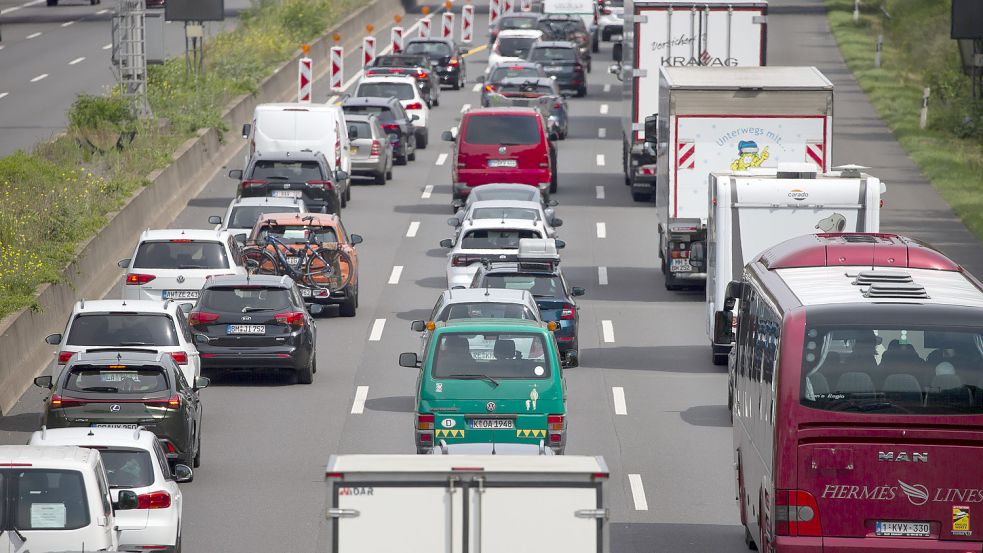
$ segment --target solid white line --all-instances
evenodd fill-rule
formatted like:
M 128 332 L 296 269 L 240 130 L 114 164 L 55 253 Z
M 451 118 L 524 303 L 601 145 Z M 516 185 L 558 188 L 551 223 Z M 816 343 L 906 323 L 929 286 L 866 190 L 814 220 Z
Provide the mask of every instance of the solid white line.
M 648 507 L 640 474 L 629 474 L 628 476 L 633 498 L 634 506 L 635 510 L 642 511 L 647 511 Z
M 393 267 L 387 284 L 398 284 L 403 268 L 403 266 L 397 265 Z
M 62 24 L 61 25 L 62 28 L 70 26 L 75 23 L 74 19 L 73 21 L 69 21 Z
M 4 15 L 18 10 L 22 8 L 19 6 L 15 6 L 10 8 L 0 10 L 0 15 Z
M 608 285 L 608 278 L 607 267 L 599 266 L 598 269 L 598 285 Z
M 481 83 L 477 83 L 472 87 L 472 91 L 475 92 L 479 92 L 481 89 Z
M 35 77 L 30 80 L 31 83 L 34 83 L 44 79 L 49 75 L 46 73 Z
M 596 225 L 596 232 L 598 238 L 606 238 L 606 224 L 603 222 L 597 222 Z
M 627 408 L 624 390 L 623 387 L 612 387 L 615 415 L 627 415 Z
M 0 93 L 0 99 L 1 99 L 9 95 L 9 92 L 4 92 Z
M 607 114 L 609 108 L 608 104 L 605 103 L 600 105 L 600 114 Z
M 428 199 L 431 197 L 433 190 L 433 185 L 426 185 L 421 195 L 421 199 Z
M 602 139 L 606 137 L 606 128 L 602 127 L 598 128 L 598 138 L 602 138 Z
M 28 39 L 32 39 L 40 36 L 43 34 L 40 32 L 36 32 L 34 33 L 29 35 L 24 38 Z
M 102 50 L 107 50 L 111 48 L 112 48 L 112 43 L 110 43 L 103 46 L 102 45 Z
M 381 337 L 384 327 L 386 323 L 386 319 L 382 318 L 383 319 L 376 319 L 373 324 L 372 328 L 370 332 L 369 341 L 379 341 Z
M 106 13 L 110 11 L 109 9 L 103 9 L 96 12 L 96 15 L 101 15 Z
M 605 190 L 604 186 L 598 185 L 594 188 L 596 188 L 596 199 L 605 199 Z
M 615 341 L 614 337 L 613 324 L 611 320 L 601 320 L 602 328 L 603 341 L 606 343 L 612 343 Z
M 597 154 L 596 157 L 596 165 L 599 166 L 604 166 L 605 164 L 605 158 L 604 154 Z
M 351 414 L 361 414 L 363 413 L 369 387 L 367 386 L 357 386 L 355 395 L 351 411 Z
M 441 153 L 442 154 L 439 154 L 437 160 L 436 158 L 435 165 L 436 165 L 440 166 L 444 164 L 449 154 L 445 153 Z
M 471 108 L 471 104 L 463 104 L 460 111 L 462 114 Z
M 606 92 L 610 92 L 611 88 L 611 84 L 608 83 L 603 86 L 603 91 Z
M 410 223 L 405 236 L 411 238 L 415 237 L 418 231 L 420 224 L 417 220 Z
M 87 58 L 83 57 L 80 57 L 73 60 L 68 63 L 70 65 L 74 65 L 83 61 Z

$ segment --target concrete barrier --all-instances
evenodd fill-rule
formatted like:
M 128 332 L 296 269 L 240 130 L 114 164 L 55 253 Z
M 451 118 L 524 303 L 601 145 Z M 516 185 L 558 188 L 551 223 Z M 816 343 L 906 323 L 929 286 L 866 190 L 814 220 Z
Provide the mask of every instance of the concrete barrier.
M 175 152 L 171 164 L 148 175 L 149 185 L 135 193 L 120 210 L 110 215 L 104 229 L 79 246 L 76 259 L 63 270 L 63 283 L 42 285 L 37 294 L 37 311 L 25 309 L 12 314 L 0 321 L 0 415 L 7 414 L 36 377 L 50 365 L 55 350 L 43 341 L 46 335 L 62 331 L 75 302 L 82 298 L 99 298 L 111 291 L 120 282 L 121 272 L 115 262 L 132 254 L 136 238 L 144 229 L 166 227 L 207 182 L 212 173 L 241 148 L 240 130 L 242 123 L 250 121 L 256 104 L 274 101 L 293 101 L 296 94 L 298 52 L 259 85 L 255 94 L 235 98 L 227 104 L 223 118 L 229 130 L 224 137 L 215 129 L 202 129 Z M 371 23 L 380 29 L 385 28 L 394 15 L 405 13 L 400 0 L 373 0 L 347 17 L 311 44 L 311 56 L 324 62 L 315 66 L 317 79 L 326 73 L 332 33 L 340 33 L 344 45 L 353 48 L 360 44 L 366 25 Z

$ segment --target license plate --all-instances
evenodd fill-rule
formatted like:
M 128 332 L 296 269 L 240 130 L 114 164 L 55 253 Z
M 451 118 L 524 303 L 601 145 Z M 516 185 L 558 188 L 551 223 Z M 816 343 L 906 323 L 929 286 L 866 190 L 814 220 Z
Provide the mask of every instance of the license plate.
M 925 537 L 930 536 L 930 524 L 926 522 L 907 522 L 885 521 L 877 521 L 875 529 L 876 535 L 881 536 Z
M 89 426 L 96 428 L 106 428 L 129 429 L 134 429 L 138 426 L 135 424 L 111 423 L 107 423 L 103 424 L 92 424 Z
M 622 41 L 623 39 L 623 35 L 621 34 L 614 34 L 610 37 L 612 41 Z
M 169 299 L 173 300 L 190 299 L 196 300 L 199 299 L 200 290 L 166 290 L 162 292 L 162 299 Z
M 502 167 L 513 168 L 517 167 L 517 160 L 507 159 L 493 159 L 488 161 L 488 166 L 493 168 L 498 167 Z
M 692 272 L 692 267 L 688 259 L 671 259 L 671 272 Z
M 294 267 L 298 266 L 301 258 L 299 257 L 286 257 L 287 262 L 290 266 Z
M 227 325 L 227 334 L 238 334 L 261 335 L 265 334 L 266 329 L 265 325 L 238 325 Z
M 302 297 L 307 298 L 312 296 L 312 290 L 308 288 L 299 288 Z
M 514 429 L 514 420 L 508 419 L 470 419 L 470 427 L 473 429 Z
M 351 146 L 350 149 L 350 154 L 354 155 L 357 154 L 358 150 L 358 147 L 356 146 Z
M 302 198 L 302 191 L 296 190 L 276 190 L 271 192 L 271 197 Z
M 548 73 L 552 73 L 561 72 L 563 68 L 557 67 L 546 67 L 545 70 Z

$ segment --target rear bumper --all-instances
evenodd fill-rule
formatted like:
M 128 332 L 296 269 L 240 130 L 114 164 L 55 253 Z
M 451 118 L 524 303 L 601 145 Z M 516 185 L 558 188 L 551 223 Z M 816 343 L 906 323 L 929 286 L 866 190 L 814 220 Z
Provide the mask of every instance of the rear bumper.
M 352 174 L 357 176 L 368 175 L 384 171 L 385 167 L 385 159 L 381 156 L 375 156 L 364 160 L 352 160 L 351 168 L 352 170 Z
M 253 369 L 276 368 L 294 369 L 306 367 L 309 363 L 309 354 L 298 346 L 281 347 L 237 348 L 214 348 L 206 346 L 199 346 L 201 357 L 202 369 L 221 369 L 232 370 L 241 369 L 246 370 Z
M 154 509 L 146 519 L 146 526 L 139 530 L 121 530 L 119 539 L 120 543 L 119 550 L 124 551 L 143 552 L 148 551 L 168 553 L 176 553 L 176 538 L 178 526 L 178 518 L 175 507 L 173 504 L 171 509 L 163 510 Z M 133 513 L 143 513 L 137 510 Z M 167 511 L 166 513 L 153 511 Z M 124 524 L 129 524 L 127 520 Z
M 980 552 L 983 545 L 978 541 L 947 541 L 919 538 L 893 538 L 881 537 L 859 538 L 777 537 L 775 544 L 775 553 L 892 553 L 900 551 L 922 551 L 963 553 Z
M 494 170 L 460 169 L 457 174 L 456 182 L 452 183 L 455 197 L 466 197 L 470 190 L 465 190 L 473 187 L 493 183 L 517 183 L 535 186 L 541 190 L 548 188 L 550 181 L 550 173 L 548 169 L 508 169 L 504 170 L 498 169 Z
M 440 79 L 441 83 L 455 83 L 461 73 L 459 67 L 449 66 L 445 68 L 440 68 L 437 72 Z

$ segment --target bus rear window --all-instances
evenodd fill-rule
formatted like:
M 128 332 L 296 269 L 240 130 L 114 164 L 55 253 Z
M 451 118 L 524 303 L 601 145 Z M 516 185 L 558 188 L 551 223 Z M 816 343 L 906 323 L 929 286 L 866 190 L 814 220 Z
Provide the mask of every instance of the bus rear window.
M 813 326 L 806 329 L 800 399 L 803 406 L 833 411 L 878 414 L 888 413 L 922 415 L 960 415 L 983 414 L 983 335 L 963 329 L 925 328 L 884 328 L 829 326 Z

